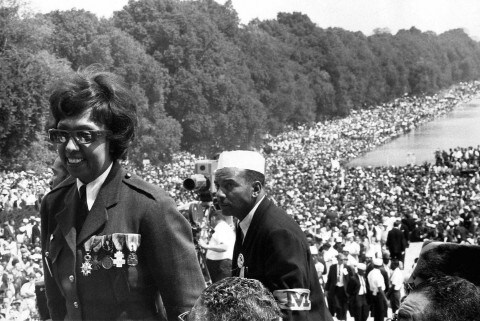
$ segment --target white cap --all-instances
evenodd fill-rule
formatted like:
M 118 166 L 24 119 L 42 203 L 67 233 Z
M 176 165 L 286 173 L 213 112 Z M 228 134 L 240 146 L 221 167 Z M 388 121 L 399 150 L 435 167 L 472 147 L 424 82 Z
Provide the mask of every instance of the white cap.
M 257 152 L 240 150 L 238 151 L 230 151 L 222 152 L 219 157 L 218 163 L 217 170 L 224 168 L 235 168 L 252 170 L 260 173 L 265 175 L 265 160 L 263 156 Z
M 357 265 L 357 269 L 365 271 L 366 269 L 366 264 L 362 263 L 358 263 Z
M 383 260 L 380 258 L 374 258 L 373 260 L 373 264 L 376 266 L 382 266 L 383 264 Z

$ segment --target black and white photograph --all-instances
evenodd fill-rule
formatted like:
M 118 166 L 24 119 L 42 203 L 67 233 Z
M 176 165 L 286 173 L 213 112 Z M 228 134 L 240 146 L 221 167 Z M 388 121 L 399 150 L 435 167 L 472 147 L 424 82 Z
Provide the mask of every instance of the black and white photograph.
M 473 0 L 0 0 L 0 321 L 75 320 L 252 321 L 480 321 L 480 1 Z

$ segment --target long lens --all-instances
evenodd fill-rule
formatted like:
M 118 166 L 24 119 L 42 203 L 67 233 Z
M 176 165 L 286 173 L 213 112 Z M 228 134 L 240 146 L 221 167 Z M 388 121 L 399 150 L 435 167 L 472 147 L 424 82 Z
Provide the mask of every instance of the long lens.
M 208 179 L 203 175 L 199 174 L 195 174 L 188 178 L 183 181 L 183 187 L 188 190 L 196 190 L 207 189 L 210 187 L 210 183 Z

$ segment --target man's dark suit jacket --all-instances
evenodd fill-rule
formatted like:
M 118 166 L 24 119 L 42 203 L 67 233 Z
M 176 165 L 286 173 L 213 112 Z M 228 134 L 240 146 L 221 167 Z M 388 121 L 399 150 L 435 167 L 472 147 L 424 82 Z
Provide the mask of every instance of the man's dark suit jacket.
M 158 188 L 125 171 L 119 164 L 115 163 L 101 188 L 79 234 L 75 228 L 75 216 L 79 201 L 75 178 L 69 177 L 44 197 L 41 208 L 42 232 L 41 240 L 43 251 L 45 284 L 49 310 L 52 320 L 75 319 L 92 320 L 135 319 L 150 320 L 164 318 L 166 313 L 169 320 L 177 320 L 177 315 L 191 308 L 205 285 L 192 241 L 191 227 L 183 216 L 177 211 L 174 201 Z M 141 241 L 137 251 L 138 265 L 134 267 L 126 265 L 93 271 L 85 277 L 80 271 L 85 255 L 84 242 L 94 235 L 109 235 L 114 233 L 133 233 L 141 235 Z
M 350 298 L 350 299 L 354 300 L 355 298 L 358 294 L 361 286 L 359 278 L 360 276 L 356 273 L 349 279 L 349 283 L 347 285 L 347 292 Z M 365 286 L 367 285 L 366 280 L 366 278 L 364 278 L 365 282 Z
M 361 286 L 360 279 L 360 275 L 356 273 L 354 273 L 354 274 L 351 278 L 350 276 L 349 282 L 347 285 L 347 292 L 349 296 L 349 305 L 355 306 L 356 305 L 359 298 L 360 297 L 358 297 Z M 365 290 L 366 290 L 365 295 L 366 297 L 368 290 L 368 286 L 367 279 L 364 275 Z
M 405 251 L 406 245 L 406 241 L 403 233 L 400 229 L 396 228 L 392 228 L 388 233 L 387 238 L 386 245 L 390 252 L 391 253 L 400 253 Z
M 241 253 L 244 259 L 245 277 L 259 280 L 271 291 L 289 289 L 306 289 L 310 291 L 311 311 L 302 311 L 282 310 L 286 315 L 284 320 L 332 321 L 332 317 L 327 309 L 307 240 L 299 226 L 285 211 L 273 204 L 266 196 L 261 202 L 254 215 L 246 236 L 242 244 L 238 236 L 235 244 L 232 265 L 232 276 L 239 276 L 240 270 L 238 263 L 238 258 Z M 296 296 L 298 305 L 304 303 L 300 296 Z
M 338 270 L 337 272 L 338 266 L 338 264 L 335 264 L 330 267 L 327 278 L 327 281 L 325 286 L 325 290 L 333 294 L 336 286 L 337 280 Z M 345 264 L 343 264 L 343 267 L 348 271 L 348 275 L 344 275 L 344 288 L 346 295 L 347 293 L 347 286 L 349 282 L 350 278 L 354 273 L 352 267 Z
M 338 292 L 335 291 L 337 281 L 338 277 L 338 264 L 333 264 L 330 268 L 328 273 L 326 285 L 325 284 L 325 289 L 328 293 L 327 294 L 328 302 L 333 306 L 330 306 L 331 310 L 335 305 L 335 301 L 336 303 L 335 297 Z M 343 275 L 343 284 L 344 296 L 342 296 L 347 299 L 347 301 L 343 303 L 348 304 L 348 297 L 347 286 L 349 284 L 351 276 L 354 274 L 353 269 L 349 266 L 343 263 L 343 267 L 348 271 L 347 275 Z M 339 302 L 342 301 L 338 297 Z

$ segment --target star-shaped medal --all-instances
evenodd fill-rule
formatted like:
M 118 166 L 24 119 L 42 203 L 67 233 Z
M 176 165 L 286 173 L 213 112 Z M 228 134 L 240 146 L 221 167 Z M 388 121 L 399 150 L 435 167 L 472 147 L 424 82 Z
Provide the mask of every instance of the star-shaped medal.
M 91 274 L 92 266 L 90 262 L 83 262 L 81 268 L 81 273 L 85 276 L 89 276 L 87 275 Z
M 93 258 L 91 262 L 92 270 L 99 270 L 101 266 L 101 262 L 99 261 L 97 256 L 95 256 L 97 255 L 93 256 Z

